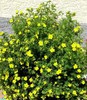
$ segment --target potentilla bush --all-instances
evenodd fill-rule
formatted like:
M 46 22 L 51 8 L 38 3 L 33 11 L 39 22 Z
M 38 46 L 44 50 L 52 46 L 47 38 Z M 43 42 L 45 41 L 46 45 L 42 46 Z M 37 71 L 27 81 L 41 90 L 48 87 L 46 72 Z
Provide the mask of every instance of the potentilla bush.
M 85 55 L 86 53 L 82 46 L 81 47 L 82 41 L 80 34 L 82 33 L 82 29 L 80 25 L 77 21 L 72 18 L 76 15 L 73 13 L 67 12 L 64 16 L 62 12 L 60 12 L 56 11 L 56 6 L 49 1 L 43 3 L 39 5 L 39 7 L 35 10 L 32 8 L 27 9 L 27 10 L 26 14 L 21 11 L 16 11 L 16 15 L 11 18 L 13 19 L 10 19 L 10 24 L 11 22 L 14 32 L 14 34 L 9 34 L 2 32 L 0 32 L 0 79 L 1 88 L 3 89 L 3 95 L 4 93 L 6 99 L 9 100 L 61 100 L 82 100 L 87 90 L 87 83 L 83 76 L 85 73 L 86 68 L 85 59 L 86 61 Z

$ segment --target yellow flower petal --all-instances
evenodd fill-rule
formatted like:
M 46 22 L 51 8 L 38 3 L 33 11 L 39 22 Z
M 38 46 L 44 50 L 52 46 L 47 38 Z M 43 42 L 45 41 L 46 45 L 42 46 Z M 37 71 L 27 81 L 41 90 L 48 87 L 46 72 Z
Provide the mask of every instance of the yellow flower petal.
M 80 82 L 84 85 L 85 84 L 85 80 L 83 80 Z
M 49 34 L 48 37 L 48 39 L 53 39 L 53 34 Z
M 14 68 L 14 64 L 9 64 L 10 69 L 11 68 Z
M 43 41 L 41 40 L 38 42 L 39 46 L 43 46 Z
M 44 59 L 47 59 L 49 57 L 46 55 L 44 55 Z
M 62 43 L 61 45 L 63 49 L 64 48 L 66 47 L 66 43 Z
M 78 26 L 74 28 L 73 30 L 76 34 L 80 29 L 80 26 Z
M 62 70 L 60 69 L 58 69 L 56 73 L 58 75 L 62 73 Z
M 39 69 L 39 67 L 37 65 L 35 68 L 34 66 L 34 70 L 38 71 Z
M 81 73 L 81 69 L 77 69 L 77 72 L 80 73 Z
M 6 60 L 9 62 L 12 62 L 13 60 L 14 59 L 10 57 Z
M 74 89 L 72 93 L 72 94 L 76 96 L 77 96 L 77 93 Z
M 78 67 L 77 63 L 76 65 L 75 63 L 73 66 L 74 69 L 77 69 Z
M 11 18 L 9 22 L 12 23 L 13 23 L 13 19 Z
M 55 50 L 52 46 L 50 49 L 51 54 L 52 53 L 56 51 Z
M 80 79 L 81 77 L 81 75 L 77 75 L 77 78 Z
M 34 56 L 33 55 L 31 52 L 31 50 L 30 50 L 26 52 L 26 55 L 30 57 Z
M 5 32 L 0 32 L 0 36 L 2 36 L 4 33 Z
M 52 69 L 51 68 L 47 68 L 47 72 L 51 72 Z

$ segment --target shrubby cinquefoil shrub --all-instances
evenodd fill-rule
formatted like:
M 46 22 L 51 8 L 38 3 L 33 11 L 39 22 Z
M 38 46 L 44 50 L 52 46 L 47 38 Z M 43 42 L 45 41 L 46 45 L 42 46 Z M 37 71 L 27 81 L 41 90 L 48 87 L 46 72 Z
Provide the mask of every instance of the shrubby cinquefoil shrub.
M 7 34 L 3 32 L 0 32 L 0 80 L 1 88 L 4 90 L 3 93 L 5 96 L 6 100 L 54 100 L 82 100 L 87 90 L 87 83 L 85 79 L 83 78 L 85 67 L 85 50 L 81 47 L 82 41 L 80 35 L 82 31 L 81 27 L 77 21 L 72 18 L 76 14 L 74 13 L 67 12 L 65 16 L 65 18 L 61 12 L 57 12 L 55 6 L 49 1 L 44 3 L 43 3 L 35 10 L 31 9 L 27 9 L 27 13 L 23 13 L 22 11 L 16 11 L 16 16 L 13 16 L 11 20 L 10 18 L 10 23 L 11 23 L 14 30 L 14 34 Z

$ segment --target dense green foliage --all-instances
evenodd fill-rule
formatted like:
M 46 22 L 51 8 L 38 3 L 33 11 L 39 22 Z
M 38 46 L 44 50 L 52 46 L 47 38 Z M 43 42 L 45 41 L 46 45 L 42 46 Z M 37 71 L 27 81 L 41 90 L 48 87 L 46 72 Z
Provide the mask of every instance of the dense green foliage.
M 44 3 L 43 3 L 35 10 L 31 9 L 27 9 L 27 13 L 23 13 L 22 11 L 16 11 L 16 16 L 13 16 L 11 20 L 10 18 L 10 23 L 11 23 L 14 30 L 14 34 L 10 34 L 10 35 L 3 32 L 0 32 L 0 37 L 1 35 L 0 42 L 0 83 L 4 93 L 6 100 L 47 100 L 51 99 L 60 100 L 76 100 L 80 99 L 82 100 L 87 90 L 87 83 L 83 76 L 85 73 L 85 68 L 86 64 L 85 57 L 86 52 L 85 51 L 81 46 L 82 42 L 80 35 L 82 31 L 81 27 L 77 21 L 72 18 L 76 14 L 74 13 L 67 12 L 65 16 L 64 16 L 62 12 L 57 12 L 55 6 L 49 1 Z

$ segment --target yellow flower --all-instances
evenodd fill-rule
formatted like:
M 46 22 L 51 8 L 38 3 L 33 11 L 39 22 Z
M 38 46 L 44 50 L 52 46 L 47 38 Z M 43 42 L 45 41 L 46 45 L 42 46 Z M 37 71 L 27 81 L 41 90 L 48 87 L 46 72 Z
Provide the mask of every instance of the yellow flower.
M 0 63 L 2 59 L 0 56 Z M 1 52 L 0 51 L 0 53 L 1 53 Z
M 58 96 L 56 96 L 56 98 L 61 98 Z
M 29 87 L 28 83 L 25 83 L 24 86 L 24 88 L 28 88 Z
M 24 14 L 23 13 L 22 9 L 20 12 L 20 15 Z
M 35 68 L 34 66 L 34 70 L 38 71 L 39 69 L 39 67 L 37 65 Z
M 5 76 L 5 80 L 7 80 L 9 76 L 9 72 L 6 72 Z
M 31 20 L 30 18 L 27 18 L 26 21 L 27 22 Z
M 62 70 L 60 69 L 58 69 L 56 73 L 58 75 L 62 73 Z
M 71 87 L 73 85 L 70 83 L 69 82 L 68 87 Z
M 29 81 L 32 82 L 33 82 L 33 78 L 30 78 Z
M 45 68 L 47 66 L 43 65 L 42 64 L 42 68 Z
M 38 42 L 39 46 L 43 46 L 43 41 L 41 40 Z
M 32 89 L 34 86 L 33 82 L 30 86 Z
M 55 50 L 52 46 L 50 49 L 51 54 L 52 53 L 56 51 Z
M 21 41 L 18 39 L 17 38 L 16 43 L 19 43 Z
M 2 53 L 5 53 L 6 52 L 6 48 L 2 48 Z
M 41 67 L 40 72 L 41 73 L 43 73 L 43 69 Z
M 62 92 L 62 95 L 66 94 L 64 93 L 66 92 Z
M 61 76 L 58 76 L 58 79 L 61 79 Z
M 59 65 L 58 64 L 57 62 L 53 62 L 55 63 L 53 64 L 55 67 Z
M 9 64 L 10 69 L 11 68 L 14 68 L 14 64 Z
M 16 98 L 18 96 L 15 94 L 13 94 L 13 98 Z
M 72 92 L 73 95 L 77 96 L 77 93 L 74 89 Z
M 44 85 L 48 83 L 46 82 L 45 80 L 43 83 Z
M 20 61 L 20 65 L 23 65 L 24 63 Z
M 43 27 L 44 27 L 48 26 L 44 23 L 42 23 Z
M 78 50 L 76 48 L 72 48 L 73 52 L 74 51 Z
M 71 46 L 73 51 L 75 51 L 80 48 L 81 48 L 81 45 L 75 42 L 74 43 L 73 42 Z
M 77 43 L 76 47 L 79 48 L 81 48 L 81 45 Z
M 23 33 L 21 31 L 17 34 L 21 35 Z
M 70 94 L 70 92 L 67 92 L 66 98 L 69 98 Z
M 6 60 L 9 62 L 12 62 L 13 60 L 14 59 L 10 57 Z
M 28 50 L 29 48 L 30 47 L 25 47 L 25 50 Z
M 49 57 L 46 55 L 44 55 L 44 59 L 47 59 Z
M 66 43 L 62 43 L 61 45 L 64 49 L 66 47 Z
M 2 36 L 4 33 L 5 32 L 0 32 L 0 36 Z
M 76 44 L 78 43 L 75 42 L 74 43 L 73 42 L 71 46 L 72 48 L 76 47 Z
M 13 19 L 11 18 L 9 22 L 12 23 L 13 23 Z
M 33 93 L 35 95 L 37 93 L 36 90 L 33 90 L 32 94 Z
M 6 95 L 7 94 L 6 91 L 3 91 L 3 94 Z
M 77 77 L 79 80 L 81 77 L 81 75 L 78 74 Z
M 57 83 L 55 80 L 54 84 L 56 85 Z
M 39 16 L 34 16 L 35 19 L 39 18 L 37 17 Z
M 24 77 L 24 80 L 27 81 L 27 77 Z
M 50 68 L 45 69 L 48 71 L 46 72 L 51 72 L 52 69 Z
M 19 12 L 18 10 L 15 11 L 17 15 Z
M 48 37 L 48 39 L 53 39 L 53 34 L 49 34 Z
M 17 79 L 19 82 L 20 78 L 21 77 L 16 77 L 16 81 Z
M 80 26 L 78 26 L 74 28 L 73 30 L 76 34 L 80 29 Z
M 78 65 L 76 64 L 74 64 L 73 68 L 76 69 L 78 68 Z
M 13 44 L 15 42 L 12 40 L 11 39 L 10 44 Z
M 40 91 L 40 87 L 36 87 L 37 92 L 39 89 Z
M 81 73 L 81 69 L 77 69 L 77 72 L 80 73 Z
M 0 44 L 2 41 L 2 39 L 0 39 Z
M 28 26 L 30 26 L 31 25 L 31 21 L 27 21 Z
M 75 42 L 74 43 L 73 42 L 71 46 L 72 48 L 76 47 L 77 43 Z
M 16 82 L 15 78 L 12 82 L 13 83 L 15 84 Z
M 21 20 L 17 20 L 18 24 L 20 21 Z
M 52 89 L 49 89 L 48 92 L 51 93 L 52 93 Z
M 33 95 L 30 91 L 29 96 L 31 97 Z
M 26 66 L 30 67 L 29 66 L 29 62 L 26 62 Z
M 22 93 L 23 98 L 24 96 L 24 94 Z
M 39 23 L 36 25 L 39 27 L 42 25 Z
M 30 31 L 31 30 L 25 29 L 25 33 L 29 33 Z
M 85 80 L 83 80 L 80 82 L 84 85 L 85 84 Z
M 33 55 L 31 52 L 31 50 L 30 50 L 26 52 L 26 55 L 30 57 L 34 56 Z
M 79 93 L 81 94 L 85 94 L 86 92 L 86 90 L 81 89 L 83 90 Z
M 8 43 L 6 42 L 5 41 L 4 46 L 8 46 Z
M 18 75 L 18 73 L 15 73 L 15 77 L 19 76 Z

